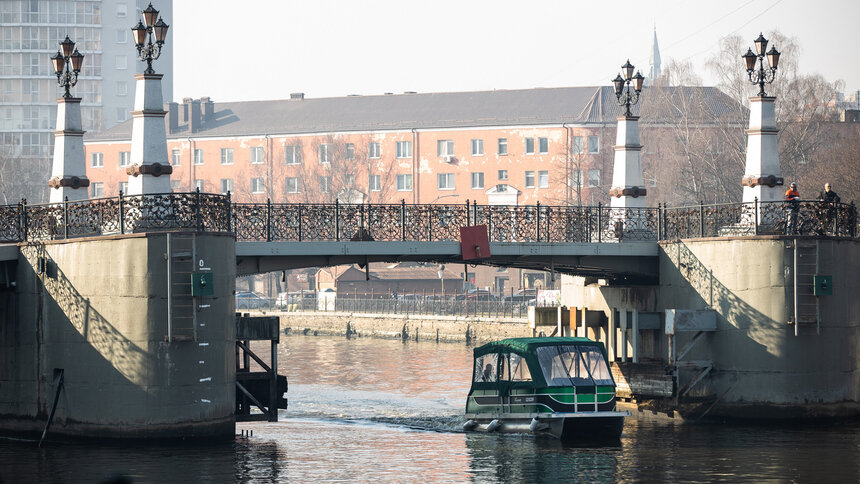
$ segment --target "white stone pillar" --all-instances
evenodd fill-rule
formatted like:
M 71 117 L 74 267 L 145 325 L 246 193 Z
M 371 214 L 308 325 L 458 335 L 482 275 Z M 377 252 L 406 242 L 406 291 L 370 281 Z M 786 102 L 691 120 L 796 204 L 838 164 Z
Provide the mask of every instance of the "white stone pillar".
M 620 345 L 621 343 L 621 361 L 626 363 L 628 359 L 628 319 L 627 310 L 622 308 L 623 309 L 619 309 L 620 320 L 621 338 Z
M 641 163 L 641 147 L 639 143 L 638 116 L 619 116 L 617 120 L 617 127 L 612 186 L 610 193 L 611 200 L 610 206 L 614 208 L 643 208 L 646 204 L 645 200 L 646 190 L 643 183 L 643 177 Z
M 750 98 L 750 115 L 745 171 L 743 181 L 743 202 L 753 202 L 756 198 L 761 202 L 778 201 L 782 199 L 782 192 L 783 180 L 780 176 L 780 166 L 778 153 L 777 136 L 778 131 L 775 120 L 775 97 L 768 97 L 763 96 Z
M 85 132 L 82 127 L 80 104 L 82 98 L 58 98 L 58 104 L 57 117 L 51 177 L 48 183 L 51 188 L 49 199 L 50 203 L 62 203 L 67 196 L 69 201 L 88 199 L 89 181 L 86 176 L 86 167 L 84 155 L 83 136 Z
M 170 192 L 170 175 L 172 168 L 167 155 L 166 133 L 164 120 L 166 113 L 163 108 L 161 82 L 162 74 L 137 74 L 136 79 L 136 88 L 133 115 L 131 158 L 131 165 L 128 170 L 128 195 L 134 195 Z
M 646 205 L 645 195 L 647 191 L 644 186 L 641 162 L 641 146 L 639 142 L 638 116 L 619 116 L 617 120 L 617 127 L 612 186 L 610 193 L 611 222 L 618 238 L 623 238 L 625 232 L 647 229 L 647 217 L 638 210 L 625 210 L 629 209 L 644 209 Z

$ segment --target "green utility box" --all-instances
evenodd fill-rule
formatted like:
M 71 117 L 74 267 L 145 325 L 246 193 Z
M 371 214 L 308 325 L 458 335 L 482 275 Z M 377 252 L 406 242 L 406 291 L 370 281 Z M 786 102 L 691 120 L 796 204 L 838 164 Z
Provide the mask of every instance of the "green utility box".
M 833 290 L 832 275 L 813 275 L 814 286 L 813 291 L 813 295 L 817 296 L 828 295 L 833 295 Z
M 191 274 L 191 295 L 196 297 L 205 296 L 212 296 L 214 292 L 213 276 L 211 272 L 195 272 Z

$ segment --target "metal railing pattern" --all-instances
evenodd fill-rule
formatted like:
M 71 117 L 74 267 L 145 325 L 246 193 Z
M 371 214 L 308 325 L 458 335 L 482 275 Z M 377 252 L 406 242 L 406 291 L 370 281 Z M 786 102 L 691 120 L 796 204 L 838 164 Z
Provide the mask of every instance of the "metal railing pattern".
M 25 200 L 15 205 L 0 206 L 0 242 L 18 242 L 165 230 L 187 230 L 234 233 L 239 241 L 459 241 L 461 227 L 486 223 L 490 242 L 544 242 L 551 243 L 648 241 L 750 235 L 791 235 L 857 237 L 858 221 L 856 205 L 813 201 L 787 202 L 758 202 L 667 207 L 659 204 L 656 208 L 616 208 L 609 206 L 552 206 L 539 204 L 522 206 L 492 206 L 469 203 L 453 205 L 359 204 L 233 203 L 228 195 L 197 193 L 171 193 L 103 198 L 53 204 L 28 205 Z

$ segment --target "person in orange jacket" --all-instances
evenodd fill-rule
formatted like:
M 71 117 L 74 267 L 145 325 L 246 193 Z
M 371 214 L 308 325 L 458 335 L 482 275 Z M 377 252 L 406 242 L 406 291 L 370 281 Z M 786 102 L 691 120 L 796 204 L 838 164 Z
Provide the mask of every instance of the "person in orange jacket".
M 799 192 L 797 189 L 797 184 L 793 182 L 790 184 L 790 188 L 785 192 L 785 200 L 789 207 L 789 215 L 786 226 L 786 233 L 789 234 L 795 233 L 797 229 L 797 220 L 800 197 Z

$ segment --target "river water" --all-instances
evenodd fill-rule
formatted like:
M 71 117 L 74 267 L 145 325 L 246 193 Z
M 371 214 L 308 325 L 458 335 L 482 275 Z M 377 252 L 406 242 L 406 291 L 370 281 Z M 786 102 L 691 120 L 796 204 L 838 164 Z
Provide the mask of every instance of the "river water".
M 860 471 L 860 422 L 762 425 L 713 424 L 677 425 L 628 419 L 619 445 L 608 447 L 570 447 L 553 440 L 521 435 L 462 433 L 463 407 L 471 376 L 471 349 L 463 345 L 326 337 L 290 336 L 282 338 L 279 348 L 279 371 L 289 377 L 289 405 L 277 423 L 239 423 L 236 431 L 254 432 L 252 437 L 239 437 L 232 443 L 158 445 L 50 443 L 40 450 L 33 442 L 0 440 L 0 482 L 103 482 L 122 475 L 129 482 L 219 483 L 224 482 L 639 482 L 858 482 Z

